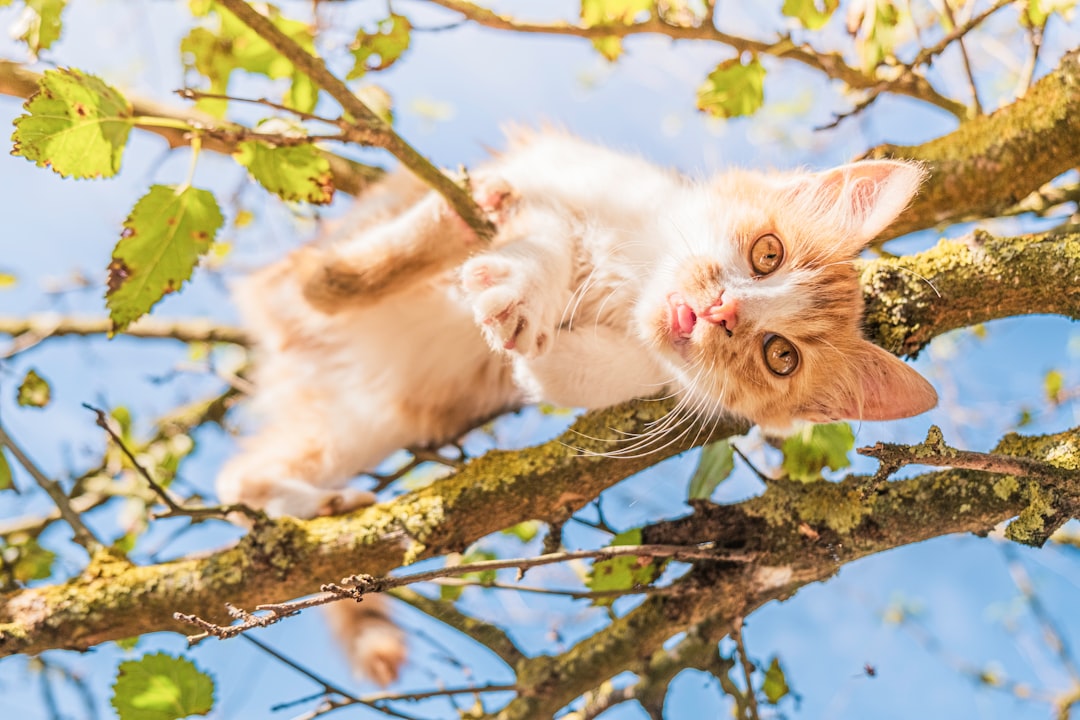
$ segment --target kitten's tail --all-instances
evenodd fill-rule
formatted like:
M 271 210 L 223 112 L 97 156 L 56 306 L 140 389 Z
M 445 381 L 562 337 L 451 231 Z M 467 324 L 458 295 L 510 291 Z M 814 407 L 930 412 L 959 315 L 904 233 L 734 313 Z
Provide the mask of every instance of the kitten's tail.
M 373 680 L 384 687 L 395 681 L 406 659 L 407 653 L 404 632 L 394 623 L 389 614 L 386 599 L 378 594 L 366 595 L 360 602 L 340 601 L 326 606 L 326 616 L 332 632 L 342 645 L 355 675 Z

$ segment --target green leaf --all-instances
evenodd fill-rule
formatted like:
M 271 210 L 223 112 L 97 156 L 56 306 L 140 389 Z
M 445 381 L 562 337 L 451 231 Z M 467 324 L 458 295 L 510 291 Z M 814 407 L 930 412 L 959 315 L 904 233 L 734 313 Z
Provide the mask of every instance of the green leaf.
M 623 24 L 630 25 L 647 14 L 651 16 L 655 12 L 656 0 L 582 0 L 581 7 L 581 17 L 583 25 L 587 26 L 617 24 Z
M 1044 387 L 1046 396 L 1049 402 L 1055 405 L 1060 404 L 1062 394 L 1064 387 L 1064 374 L 1055 368 L 1046 373 L 1044 380 Z
M 594 562 L 588 573 L 586 584 L 591 591 L 613 591 L 630 590 L 636 587 L 650 584 L 659 576 L 667 560 L 657 561 L 649 557 L 620 556 Z M 641 528 L 636 528 L 617 534 L 611 541 L 610 546 L 640 545 L 642 538 Z M 597 598 L 592 602 L 596 605 L 611 605 L 615 596 L 603 598 Z
M 593 38 L 592 43 L 594 47 L 604 58 L 610 62 L 615 62 L 620 58 L 623 52 L 623 47 L 621 38 L 614 36 L 606 36 L 608 37 Z
M 773 657 L 765 674 L 765 678 L 761 688 L 767 699 L 770 704 L 775 705 L 785 696 L 789 694 L 790 690 L 787 684 L 784 672 L 777 657 Z
M 817 30 L 824 26 L 832 16 L 839 5 L 839 0 L 785 0 L 781 12 L 786 16 L 798 19 L 803 26 L 811 30 Z
M 156 653 L 137 660 L 127 661 L 120 664 L 117 678 L 113 686 L 112 705 L 117 712 L 120 720 L 177 720 L 194 715 L 208 715 L 214 704 L 214 683 L 209 676 L 199 671 L 193 663 L 185 658 Z
M 0 550 L 3 554 L 5 573 L 5 585 L 9 585 L 12 579 L 20 583 L 24 583 L 34 580 L 46 579 L 51 576 L 53 564 L 56 558 L 56 554 L 42 547 L 36 538 L 21 534 L 9 538 L 5 544 L 0 541 Z
M 291 107 L 307 112 L 314 108 L 318 98 L 318 89 L 307 75 L 299 71 L 292 62 L 230 12 L 216 3 L 193 8 L 193 13 L 207 18 L 208 26 L 194 28 L 181 42 L 180 47 L 186 66 L 191 67 L 210 81 L 209 93 L 227 94 L 232 73 L 240 70 L 274 79 L 291 78 L 291 83 L 284 102 Z M 272 23 L 309 53 L 315 54 L 313 30 L 309 24 L 283 17 L 278 9 L 271 5 L 260 6 Z M 196 103 L 199 109 L 217 116 L 223 115 L 227 106 L 227 100 L 205 99 Z
M 1040 28 L 1044 27 L 1051 16 L 1056 13 L 1067 17 L 1077 4 L 1077 0 L 1028 0 L 1021 15 L 1021 22 L 1024 26 Z
M 142 636 L 140 635 L 136 635 L 116 640 L 115 643 L 120 649 L 127 651 L 133 650 L 136 647 Z
M 755 55 L 748 64 L 743 64 L 740 58 L 733 58 L 719 64 L 698 89 L 697 102 L 698 108 L 715 116 L 724 118 L 750 115 L 757 111 L 763 103 L 763 86 L 766 70 Z
M 854 448 L 854 436 L 849 424 L 842 422 L 822 425 L 810 425 L 786 440 L 782 447 L 784 458 L 782 466 L 789 478 L 803 482 L 810 482 L 820 478 L 822 470 L 827 467 L 833 470 L 838 470 L 849 466 L 848 453 Z
M 396 14 L 390 16 L 378 22 L 375 32 L 370 33 L 361 28 L 349 48 L 354 58 L 354 65 L 347 76 L 349 80 L 361 77 L 369 71 L 383 70 L 396 62 L 409 47 L 411 24 L 406 17 Z
M 512 535 L 516 537 L 524 543 L 527 543 L 534 539 L 538 533 L 541 526 L 540 522 L 533 520 L 518 523 L 502 531 L 503 534 Z
M 189 277 L 200 256 L 208 250 L 224 220 L 214 196 L 209 191 L 190 187 L 179 191 L 171 186 L 156 185 L 138 201 L 124 225 L 125 229 L 114 251 L 108 270 L 108 286 L 106 300 L 114 330 L 122 330 L 144 314 L 166 294 L 178 290 Z
M 734 467 L 734 449 L 727 439 L 709 444 L 702 450 L 698 465 L 690 482 L 688 494 L 689 499 L 708 499 L 719 484 L 729 476 Z
M 39 90 L 26 101 L 24 108 L 29 114 L 16 118 L 12 154 L 20 155 L 34 162 L 40 167 L 49 167 L 60 175 L 80 178 L 111 177 L 118 172 L 124 147 L 132 126 L 132 107 L 121 94 L 98 78 L 74 69 L 47 70 L 39 82 Z
M 44 408 L 51 399 L 51 390 L 48 382 L 33 369 L 29 369 L 17 391 L 17 402 L 19 406 L 27 407 Z
M 656 10 L 656 0 L 581 0 L 581 18 L 583 26 L 608 25 L 633 25 L 639 18 L 643 19 L 654 14 Z M 604 58 L 611 62 L 615 61 L 624 53 L 621 37 L 613 36 L 592 38 L 593 45 Z
M 9 463 L 6 457 L 4 448 L 0 446 L 0 490 L 14 489 L 13 473 Z
M 862 59 L 862 68 L 869 72 L 878 66 L 893 52 L 896 41 L 897 31 L 901 18 L 900 9 L 890 0 L 871 0 L 862 10 L 861 16 L 857 15 L 849 18 L 849 31 L 856 36 L 856 46 Z M 941 15 L 941 21 L 944 25 L 948 19 Z
M 41 50 L 50 48 L 55 41 L 59 39 L 62 29 L 61 15 L 66 5 L 66 0 L 24 0 L 27 13 L 20 24 L 21 33 L 16 38 L 25 42 L 35 57 L 39 54 Z
M 278 147 L 259 142 L 248 141 L 240 144 L 234 158 L 242 165 L 247 167 L 253 178 L 268 190 L 288 201 L 304 201 L 317 204 L 326 204 L 332 200 L 334 192 L 329 161 L 313 144 Z

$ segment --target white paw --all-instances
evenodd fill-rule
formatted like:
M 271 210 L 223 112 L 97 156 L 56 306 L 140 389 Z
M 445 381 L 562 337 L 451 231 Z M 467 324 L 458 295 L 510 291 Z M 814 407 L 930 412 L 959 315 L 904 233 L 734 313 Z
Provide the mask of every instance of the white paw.
M 519 197 L 509 182 L 502 178 L 494 175 L 480 174 L 470 178 L 471 195 L 492 222 L 498 225 L 507 219 L 517 204 Z
M 553 312 L 548 312 L 539 298 L 539 290 L 533 287 L 522 270 L 511 260 L 495 255 L 482 255 L 469 260 L 462 266 L 462 285 L 471 301 L 475 319 L 490 346 L 498 352 L 510 352 L 529 358 L 540 356 L 549 349 L 555 326 L 555 318 Z

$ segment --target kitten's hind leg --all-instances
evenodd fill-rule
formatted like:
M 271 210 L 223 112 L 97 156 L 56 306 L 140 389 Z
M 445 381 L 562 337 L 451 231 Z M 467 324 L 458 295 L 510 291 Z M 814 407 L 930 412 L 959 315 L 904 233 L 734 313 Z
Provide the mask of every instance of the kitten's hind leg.
M 401 214 L 330 247 L 308 247 L 299 252 L 296 257 L 303 275 L 303 292 L 306 300 L 322 312 L 332 313 L 342 308 L 368 305 L 458 265 L 481 247 L 478 236 L 450 207 L 443 197 L 434 192 L 429 192 Z M 481 177 L 472 182 L 474 196 L 481 207 L 495 222 L 499 222 L 513 204 L 514 196 L 506 182 L 494 177 Z

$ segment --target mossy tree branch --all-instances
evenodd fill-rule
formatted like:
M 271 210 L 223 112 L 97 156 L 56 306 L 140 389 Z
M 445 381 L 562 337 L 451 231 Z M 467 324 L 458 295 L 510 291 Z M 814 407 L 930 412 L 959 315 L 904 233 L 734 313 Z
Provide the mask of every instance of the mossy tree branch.
M 868 152 L 869 158 L 907 158 L 926 162 L 932 176 L 909 209 L 889 228 L 881 239 L 896 237 L 912 231 L 963 221 L 995 216 L 1020 202 L 1043 185 L 1063 173 L 1080 165 L 1080 135 L 1076 119 L 1080 114 L 1080 53 L 1079 49 L 1066 54 L 1057 68 L 1037 82 L 1023 97 L 989 115 L 976 117 L 961 124 L 954 132 L 918 146 L 882 145 Z
M 522 520 L 559 518 L 586 505 L 606 487 L 691 446 L 695 433 L 646 458 L 583 457 L 579 451 L 602 452 L 626 433 L 637 433 L 670 409 L 670 402 L 641 401 L 587 414 L 559 439 L 521 452 L 494 451 L 469 463 L 454 475 L 424 489 L 346 517 L 300 521 L 287 519 L 258 526 L 238 546 L 201 558 L 141 567 L 110 557 L 98 557 L 80 576 L 61 584 L 17 591 L 0 599 L 0 655 L 62 647 L 84 648 L 103 641 L 163 629 L 180 630 L 171 613 L 181 611 L 224 621 L 223 602 L 247 607 L 313 592 L 320 582 L 360 572 L 381 576 L 406 562 L 462 549 L 482 537 Z M 671 616 L 688 627 L 711 614 L 693 604 L 696 592 L 651 599 L 644 605 L 660 615 L 646 618 L 647 610 L 619 620 L 607 633 L 633 630 L 637 634 L 622 647 L 628 657 L 638 657 L 648 638 L 662 643 L 674 624 L 660 621 L 673 608 L 683 608 Z M 1075 303 L 1062 302 L 1078 285 L 1066 272 L 1047 273 L 1023 257 L 1041 242 L 1024 237 L 996 240 L 1033 274 L 1025 282 L 1057 286 L 1046 292 L 1031 292 L 1023 311 L 1080 315 Z M 849 525 L 856 526 L 878 506 L 854 507 L 818 493 L 843 492 L 821 482 L 786 502 L 803 505 L 802 515 L 811 522 L 835 521 L 836 513 L 850 512 Z M 917 263 L 941 255 L 953 257 L 953 263 L 942 261 L 940 282 L 969 272 L 962 259 L 969 250 L 960 243 L 947 243 L 912 258 Z M 982 301 L 1001 316 L 1015 313 L 1012 305 L 989 300 L 997 291 L 969 278 L 957 297 L 990 293 Z M 958 326 L 958 320 L 947 313 L 937 318 L 929 314 L 920 328 L 926 338 Z M 890 306 L 903 308 L 924 298 L 902 284 L 882 291 L 894 293 Z M 747 426 L 726 420 L 713 429 L 712 438 L 743 433 Z M 747 513 L 780 497 L 776 491 L 737 507 Z M 1022 501 L 1014 498 L 1007 506 L 993 506 L 996 519 L 1017 513 Z M 1061 254 L 1080 258 L 1080 240 L 1067 235 Z M 902 521 L 875 517 L 875 521 L 896 524 L 897 542 L 902 540 Z M 868 266 L 863 279 L 875 277 L 873 268 L 896 261 L 880 260 Z M 745 587 L 722 583 L 736 597 L 746 597 Z M 969 530 L 946 523 L 939 526 L 942 533 Z M 725 575 L 733 584 L 738 574 L 752 571 L 738 568 Z M 707 537 L 733 538 L 725 532 Z M 749 607 L 731 608 L 745 615 Z M 887 316 L 877 327 L 887 329 Z M 819 577 L 811 572 L 806 583 Z
M 1022 483 L 1012 477 L 972 470 L 946 470 L 890 483 L 865 502 L 859 493 L 867 478 L 851 476 L 841 483 L 773 481 L 763 495 L 734 505 L 698 504 L 692 516 L 644 527 L 643 540 L 652 543 L 719 542 L 757 555 L 755 564 L 699 563 L 680 581 L 681 593 L 650 597 L 644 604 L 557 657 L 535 657 L 517 666 L 518 684 L 532 689 L 489 717 L 505 720 L 546 717 L 633 663 L 657 651 L 670 636 L 696 623 L 709 622 L 726 628 L 771 600 L 785 599 L 805 585 L 829 578 L 847 563 L 878 552 L 957 532 L 985 535 L 1001 522 L 1019 514 L 1017 535 L 1039 532 L 1050 517 L 1052 504 L 1076 505 L 1080 498 L 1080 482 L 1051 491 L 1033 482 Z M 1080 471 L 1080 427 L 1057 434 L 1039 437 L 1006 436 L 993 452 L 1047 462 L 1074 472 Z M 810 534 L 799 530 L 806 524 L 816 531 Z

